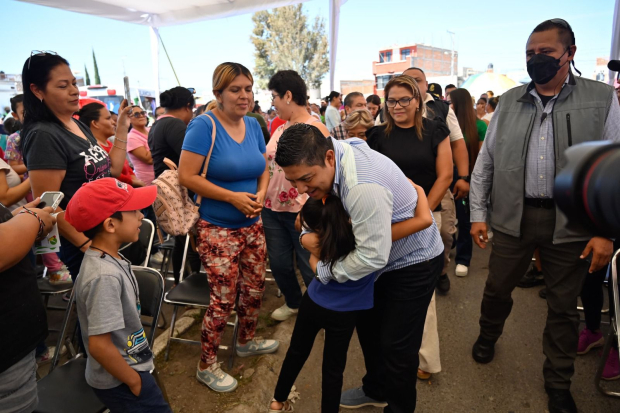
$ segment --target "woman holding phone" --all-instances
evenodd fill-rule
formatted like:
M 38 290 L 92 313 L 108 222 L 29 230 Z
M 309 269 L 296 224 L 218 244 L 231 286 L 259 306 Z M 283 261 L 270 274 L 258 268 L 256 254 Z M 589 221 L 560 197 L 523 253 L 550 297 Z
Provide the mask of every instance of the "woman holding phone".
M 22 74 L 25 116 L 22 137 L 24 160 L 29 173 L 33 196 L 37 197 L 47 191 L 60 191 L 65 195 L 57 210 L 62 212 L 74 194 L 84 183 L 104 177 L 120 176 L 125 160 L 127 137 L 129 108 L 126 101 L 121 104 L 116 138 L 109 155 L 98 143 L 88 127 L 72 117 L 79 109 L 79 92 L 75 78 L 66 59 L 52 52 L 34 52 L 24 64 Z M 60 257 L 69 270 L 74 281 L 78 275 L 84 252 L 90 246 L 90 241 L 84 234 L 77 231 L 64 220 L 64 213 L 58 213 L 57 220 L 61 243 Z

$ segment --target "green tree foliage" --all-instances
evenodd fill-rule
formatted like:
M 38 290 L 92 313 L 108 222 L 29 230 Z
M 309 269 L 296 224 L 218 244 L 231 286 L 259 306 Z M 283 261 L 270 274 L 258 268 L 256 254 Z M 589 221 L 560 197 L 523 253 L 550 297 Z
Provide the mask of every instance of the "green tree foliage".
M 86 86 L 90 86 L 91 84 L 90 76 L 89 75 L 86 65 L 85 66 L 85 82 Z
M 258 80 L 259 88 L 265 88 L 271 76 L 279 70 L 293 70 L 297 71 L 309 87 L 319 88 L 323 77 L 329 70 L 328 50 L 324 19 L 317 17 L 311 25 L 300 3 L 299 5 L 282 7 L 269 11 L 261 11 L 254 14 L 252 18 L 254 25 L 253 33 L 251 39 L 255 47 L 255 62 L 254 75 Z
M 100 85 L 102 84 L 101 81 L 99 74 L 98 67 L 95 55 L 94 49 L 93 48 L 93 52 L 94 70 L 94 80 L 96 85 Z

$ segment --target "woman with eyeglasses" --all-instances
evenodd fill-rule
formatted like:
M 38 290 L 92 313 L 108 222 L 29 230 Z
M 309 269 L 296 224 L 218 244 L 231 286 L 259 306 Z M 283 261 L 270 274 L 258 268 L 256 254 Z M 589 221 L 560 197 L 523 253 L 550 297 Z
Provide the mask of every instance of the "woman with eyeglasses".
M 146 127 L 148 120 L 145 111 L 139 107 L 133 107 L 130 116 L 130 122 L 132 127 L 128 135 L 127 150 L 129 158 L 134 166 L 136 176 L 147 185 L 150 185 L 154 179 L 153 159 L 148 144 L 148 136 L 150 128 Z
M 101 147 L 89 128 L 73 116 L 79 109 L 79 92 L 76 79 L 71 71 L 68 61 L 53 52 L 34 52 L 23 66 L 22 77 L 24 100 L 24 126 L 22 130 L 22 140 L 24 159 L 30 178 L 33 196 L 38 197 L 45 191 L 60 191 L 65 195 L 56 212 L 62 212 L 75 193 L 83 184 L 100 178 L 121 175 L 126 157 L 126 150 L 129 108 L 126 101 L 121 104 L 115 142 L 109 154 Z M 92 242 L 84 234 L 75 230 L 64 218 L 64 213 L 59 213 L 57 220 L 60 237 L 60 258 L 70 271 L 73 281 L 77 277 L 84 254 Z
M 300 195 L 286 179 L 282 170 L 275 162 L 275 155 L 278 143 L 284 131 L 294 124 L 303 123 L 316 126 L 326 138 L 330 132 L 317 118 L 309 114 L 306 108 L 307 98 L 307 86 L 298 73 L 292 70 L 282 70 L 273 75 L 268 84 L 268 88 L 272 95 L 272 103 L 279 115 L 286 123 L 276 129 L 266 148 L 266 152 L 270 179 L 261 216 L 263 221 L 271 269 L 275 280 L 284 296 L 285 303 L 270 315 L 276 320 L 284 321 L 298 312 L 302 298 L 302 292 L 295 271 L 295 261 L 307 287 L 313 279 L 314 274 L 309 265 L 310 253 L 303 249 L 299 241 L 300 232 L 294 227 L 297 215 L 308 198 L 307 194 Z
M 452 181 L 453 173 L 452 154 L 448 137 L 450 132 L 445 122 L 431 120 L 423 117 L 424 105 L 418 84 L 411 76 L 401 75 L 391 79 L 385 87 L 385 123 L 370 129 L 367 133 L 369 146 L 393 160 L 408 178 L 423 188 L 425 193 L 437 227 L 441 229 L 441 202 Z M 429 379 L 432 373 L 438 373 L 441 369 L 435 305 L 435 296 L 433 295 L 427 312 L 422 343 L 419 354 L 420 364 L 418 372 L 418 379 Z M 441 268 L 436 275 L 436 281 L 440 278 Z
M 359 138 L 365 140 L 367 140 L 366 134 L 368 130 L 374 126 L 374 120 L 370 111 L 365 109 L 353 111 L 348 115 L 343 124 L 347 132 L 349 138 Z

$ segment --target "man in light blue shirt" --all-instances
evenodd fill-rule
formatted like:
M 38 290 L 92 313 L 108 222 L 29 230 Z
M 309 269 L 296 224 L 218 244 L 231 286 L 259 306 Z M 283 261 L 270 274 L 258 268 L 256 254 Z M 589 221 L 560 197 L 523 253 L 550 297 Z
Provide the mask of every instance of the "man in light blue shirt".
M 414 412 L 416 403 L 415 387 L 417 378 L 418 357 L 427 309 L 443 265 L 443 245 L 436 225 L 392 243 L 391 238 L 391 224 L 411 218 L 417 203 L 417 193 L 403 173 L 390 159 L 370 149 L 364 141 L 357 139 L 338 141 L 332 138 L 325 139 L 318 129 L 310 125 L 298 124 L 287 129 L 279 140 L 275 161 L 284 170 L 286 178 L 302 193 L 318 200 L 329 194 L 340 197 L 350 216 L 357 248 L 330 269 L 328 264 L 320 262 L 316 265 L 316 282 L 324 283 L 357 280 L 372 273 L 376 273 L 374 308 L 361 313 L 356 327 L 365 358 L 367 373 L 363 380 L 363 387 L 346 391 L 341 397 L 341 405 L 351 408 L 361 407 L 365 405 L 386 406 L 386 412 Z

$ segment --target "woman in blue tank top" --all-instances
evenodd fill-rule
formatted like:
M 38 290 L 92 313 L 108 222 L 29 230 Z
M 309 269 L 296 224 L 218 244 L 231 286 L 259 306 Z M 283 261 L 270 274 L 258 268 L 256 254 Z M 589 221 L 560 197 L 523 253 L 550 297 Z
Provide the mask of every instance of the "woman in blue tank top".
M 374 274 L 370 274 L 359 280 L 340 283 L 333 280 L 325 285 L 315 280 L 310 284 L 302 299 L 288 352 L 284 360 L 269 412 L 288 412 L 293 411 L 290 403 L 293 385 L 312 349 L 316 336 L 321 329 L 325 329 L 325 345 L 323 355 L 321 412 L 326 413 L 337 413 L 339 409 L 341 392 L 348 348 L 354 330 L 358 312 L 373 308 Z M 339 197 L 331 195 L 319 200 L 309 199 L 301 209 L 300 218 L 304 228 L 303 244 L 312 254 L 310 260 L 319 260 L 332 266 L 355 249 L 356 244 L 350 219 Z M 421 187 L 414 185 L 419 197 L 413 218 L 392 225 L 392 241 L 400 239 L 427 228 L 433 224 L 432 218 L 428 202 Z

